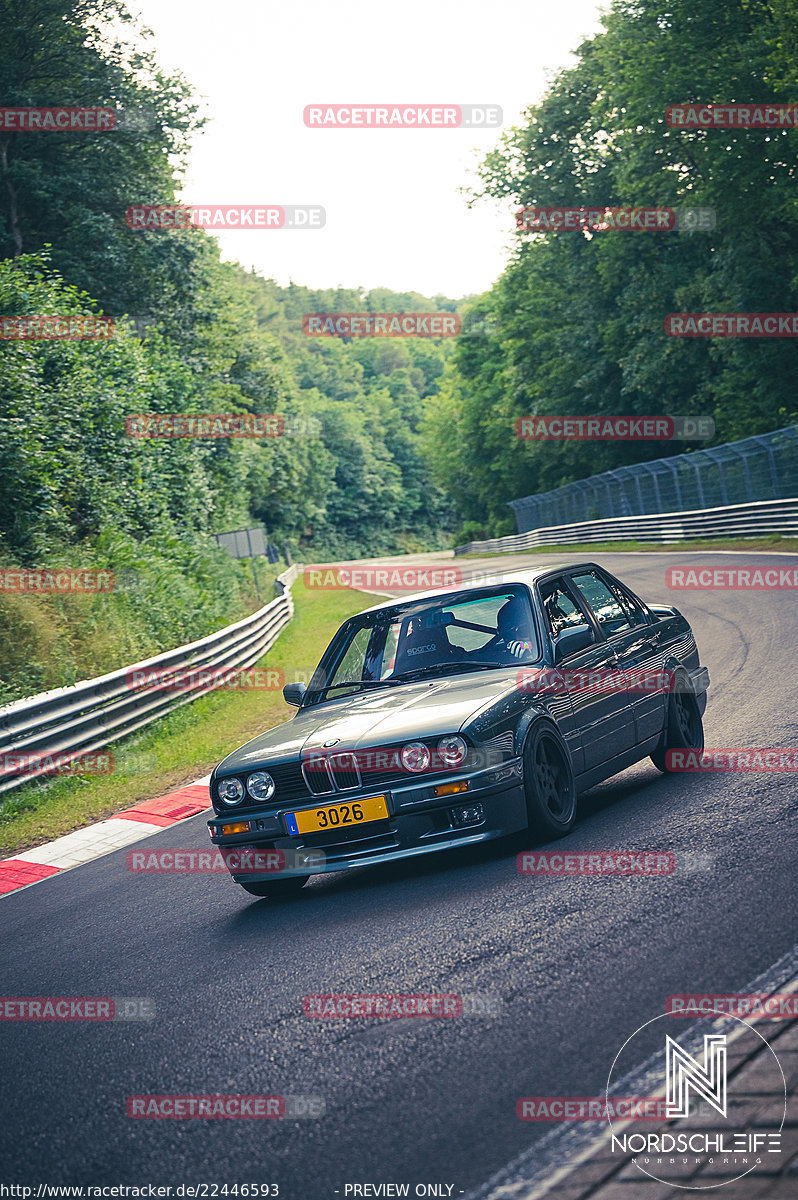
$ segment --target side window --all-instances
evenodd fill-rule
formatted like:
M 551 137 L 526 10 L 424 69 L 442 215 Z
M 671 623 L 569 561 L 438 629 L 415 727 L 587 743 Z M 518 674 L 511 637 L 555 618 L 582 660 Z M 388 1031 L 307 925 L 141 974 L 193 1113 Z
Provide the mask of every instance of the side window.
M 548 580 L 541 586 L 540 591 L 542 603 L 550 633 L 555 639 L 562 631 L 581 627 L 589 628 L 589 621 L 566 590 L 563 580 Z
M 631 628 L 632 624 L 618 598 L 603 581 L 592 572 L 572 576 L 573 582 L 593 612 L 604 634 L 608 637 Z
M 644 611 L 637 601 L 628 593 L 618 586 L 612 585 L 612 591 L 617 597 L 632 628 L 648 624 L 648 620 Z

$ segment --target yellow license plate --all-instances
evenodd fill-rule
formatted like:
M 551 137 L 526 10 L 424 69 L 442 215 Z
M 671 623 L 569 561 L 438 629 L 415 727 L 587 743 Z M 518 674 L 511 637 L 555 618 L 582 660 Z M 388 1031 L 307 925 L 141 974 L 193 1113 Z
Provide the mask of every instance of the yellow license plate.
M 317 808 L 285 813 L 288 833 L 294 835 L 331 830 L 386 819 L 389 814 L 384 794 L 354 801 L 338 803 Z

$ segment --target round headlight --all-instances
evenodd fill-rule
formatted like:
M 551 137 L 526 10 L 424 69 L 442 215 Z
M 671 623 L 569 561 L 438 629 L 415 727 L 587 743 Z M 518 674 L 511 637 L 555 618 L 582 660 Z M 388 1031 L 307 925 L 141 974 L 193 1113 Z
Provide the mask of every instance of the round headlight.
M 231 777 L 221 781 L 217 786 L 217 794 L 219 801 L 223 804 L 231 806 L 238 804 L 243 800 L 245 794 L 243 785 L 236 777 Z
M 442 764 L 449 767 L 459 767 L 465 760 L 467 753 L 467 744 L 463 738 L 457 735 L 451 735 L 443 738 L 437 743 L 437 750 Z
M 252 798 L 259 801 L 267 801 L 272 797 L 276 789 L 276 785 L 271 775 L 264 771 L 258 771 L 248 776 L 246 783 L 247 791 Z
M 412 742 L 405 745 L 401 752 L 401 761 L 404 768 L 409 771 L 417 773 L 425 771 L 430 765 L 431 756 L 428 748 L 423 742 Z

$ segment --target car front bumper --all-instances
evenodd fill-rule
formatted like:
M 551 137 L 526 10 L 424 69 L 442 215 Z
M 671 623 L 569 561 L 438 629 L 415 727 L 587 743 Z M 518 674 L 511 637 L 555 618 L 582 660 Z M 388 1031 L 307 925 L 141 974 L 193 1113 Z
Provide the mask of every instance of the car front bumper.
M 401 860 L 413 856 L 482 842 L 521 831 L 528 826 L 521 758 L 516 758 L 485 770 L 440 776 L 431 781 L 350 793 L 289 802 L 280 808 L 218 816 L 208 822 L 212 842 L 225 853 L 232 878 L 238 883 L 259 883 L 295 876 L 322 873 Z M 339 831 L 289 836 L 284 814 L 364 798 L 371 793 L 385 796 L 389 814 L 386 820 L 348 827 L 343 837 Z M 433 797 L 433 788 L 468 781 L 468 790 L 444 797 Z M 243 833 L 222 835 L 222 825 L 247 822 L 251 828 Z M 456 813 L 481 807 L 480 817 L 460 824 Z

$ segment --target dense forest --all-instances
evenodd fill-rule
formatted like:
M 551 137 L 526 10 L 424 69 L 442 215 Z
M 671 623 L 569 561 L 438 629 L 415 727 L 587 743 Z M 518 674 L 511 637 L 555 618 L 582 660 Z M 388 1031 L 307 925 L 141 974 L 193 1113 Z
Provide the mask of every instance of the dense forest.
M 200 259 L 185 302 L 204 308 L 180 329 L 172 313 L 116 314 L 114 337 L 95 341 L 6 341 L 0 360 L 2 447 L 0 451 L 0 546 L 24 565 L 33 565 L 67 545 L 82 543 L 112 530 L 139 540 L 176 534 L 207 541 L 208 533 L 262 522 L 272 542 L 308 556 L 347 557 L 434 545 L 450 516 L 443 495 L 431 481 L 419 444 L 424 400 L 435 390 L 449 349 L 443 339 L 314 338 L 302 334 L 302 317 L 307 312 L 436 311 L 435 303 L 417 295 L 280 287 L 219 258 L 215 242 L 202 230 L 185 231 L 188 255 Z M 24 314 L 110 312 L 99 278 L 87 295 L 64 280 L 55 248 L 0 261 L 0 303 L 5 313 Z M 278 413 L 282 418 L 282 435 L 268 438 L 132 438 L 127 433 L 126 416 L 147 413 Z
M 454 500 L 471 536 L 515 532 L 505 503 L 622 465 L 690 450 L 688 443 L 522 442 L 513 435 L 516 419 L 527 414 L 705 414 L 714 418 L 718 444 L 798 421 L 796 341 L 785 338 L 667 338 L 663 319 L 671 312 L 796 312 L 798 306 L 798 129 L 680 129 L 667 126 L 666 107 L 688 103 L 795 102 L 798 95 L 798 0 L 616 0 L 603 20 L 604 31 L 579 46 L 576 65 L 557 74 L 544 98 L 525 111 L 523 125 L 507 131 L 483 163 L 471 203 L 485 195 L 507 201 L 509 230 L 520 207 L 587 206 L 707 207 L 716 210 L 714 232 L 518 232 L 516 248 L 500 280 L 475 306 L 486 317 L 487 336 L 458 344 L 427 417 L 429 460 L 436 479 Z
M 127 661 L 216 628 L 253 604 L 248 574 L 216 548 L 211 533 L 259 522 L 275 545 L 307 561 L 446 546 L 470 536 L 511 532 L 508 501 L 632 461 L 682 451 L 681 443 L 519 442 L 514 421 L 527 414 L 711 414 L 720 443 L 796 421 L 795 342 L 782 338 L 675 339 L 664 336 L 664 316 L 677 311 L 789 312 L 798 309 L 798 205 L 795 130 L 682 130 L 666 125 L 667 105 L 700 100 L 789 102 L 798 96 L 798 0 L 731 0 L 719 8 L 705 0 L 616 0 L 592 37 L 483 162 L 469 202 L 505 200 L 509 232 L 518 206 L 629 205 L 713 208 L 718 221 L 713 232 L 518 232 L 509 263 L 491 291 L 465 300 L 374 290 L 282 287 L 221 258 L 216 240 L 201 228 L 133 230 L 124 219 L 129 203 L 173 204 L 203 115 L 186 79 L 160 70 L 153 42 L 120 0 L 0 0 L 4 44 L 0 72 L 2 106 L 102 105 L 117 113 L 113 133 L 48 133 L 0 127 L 0 314 L 104 314 L 116 320 L 114 337 L 100 341 L 1 341 L 0 346 L 0 567 L 50 564 L 111 568 L 136 584 L 110 598 L 1 597 L 3 697 Z M 435 311 L 463 313 L 465 335 L 457 338 L 311 338 L 302 333 L 303 315 L 336 312 Z M 145 439 L 126 435 L 125 416 L 144 413 L 280 413 L 285 435 L 266 439 Z
M 37 7 L 0 0 L 3 41 L 0 88 L 3 106 L 103 106 L 117 114 L 113 132 L 50 133 L 0 128 L 0 315 L 101 314 L 115 318 L 114 337 L 95 341 L 3 340 L 0 344 L 0 567 L 102 567 L 115 571 L 119 585 L 109 597 L 0 595 L 0 700 L 144 656 L 210 631 L 254 607 L 249 571 L 217 548 L 211 533 L 258 523 L 277 548 L 309 561 L 448 545 L 455 514 L 432 479 L 419 445 L 423 407 L 442 373 L 452 340 L 310 338 L 302 333 L 302 316 L 315 311 L 455 311 L 453 300 L 378 290 L 316 291 L 294 285 L 284 288 L 221 259 L 217 241 L 202 229 L 132 230 L 124 218 L 130 202 L 172 204 L 180 187 L 193 136 L 204 122 L 185 79 L 159 71 L 151 37 L 140 29 L 119 0 L 42 1 Z M 277 413 L 283 418 L 283 435 L 275 438 L 152 439 L 127 436 L 126 416 L 145 413 Z
M 139 29 L 120 0 L 43 0 L 36 8 L 4 0 L 0 4 L 4 40 L 0 84 L 3 105 L 79 105 L 113 108 L 116 120 L 112 132 L 50 133 L 3 129 L 0 151 L 0 310 L 4 314 L 101 312 L 117 320 L 117 334 L 106 344 L 4 343 L 2 352 L 0 509 L 1 549 L 26 564 L 112 529 L 138 540 L 176 533 L 188 537 L 261 521 L 274 542 L 328 557 L 394 549 L 435 538 L 445 520 L 442 494 L 431 484 L 417 448 L 421 406 L 442 370 L 446 343 L 366 346 L 302 337 L 301 320 L 308 307 L 358 311 L 378 307 L 454 310 L 454 302 L 380 292 L 314 292 L 293 286 L 283 290 L 221 259 L 217 242 L 201 228 L 135 230 L 125 220 L 130 203 L 172 204 L 180 186 L 192 140 L 204 122 L 186 81 L 159 71 L 152 39 Z M 280 412 L 291 436 L 251 443 L 233 439 L 130 442 L 123 419 L 128 412 Z M 296 419 L 315 414 L 316 423 Z

